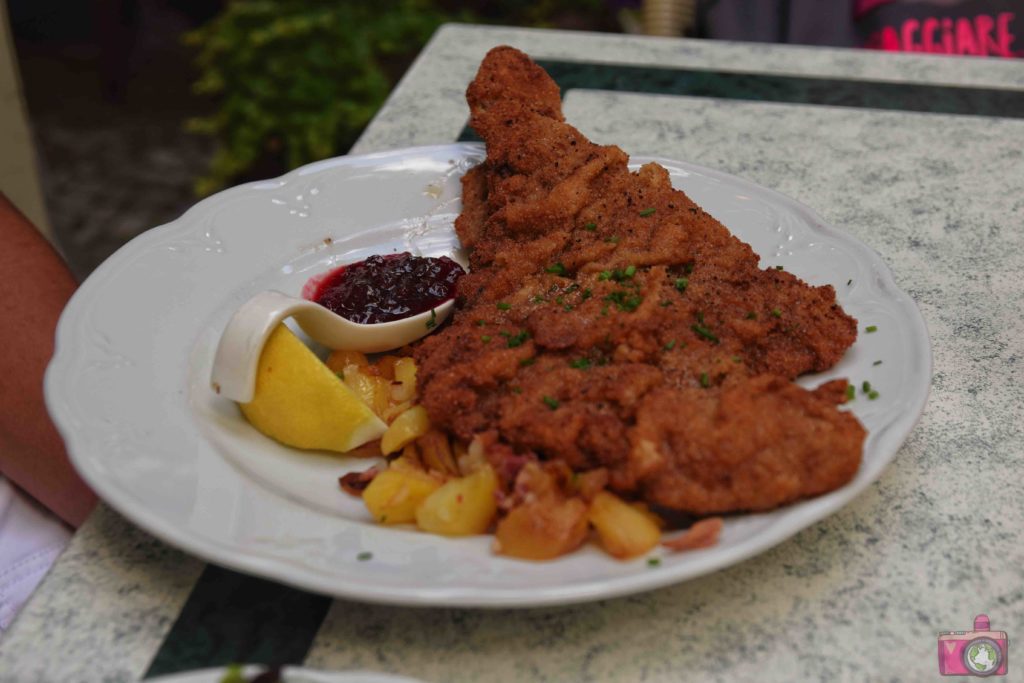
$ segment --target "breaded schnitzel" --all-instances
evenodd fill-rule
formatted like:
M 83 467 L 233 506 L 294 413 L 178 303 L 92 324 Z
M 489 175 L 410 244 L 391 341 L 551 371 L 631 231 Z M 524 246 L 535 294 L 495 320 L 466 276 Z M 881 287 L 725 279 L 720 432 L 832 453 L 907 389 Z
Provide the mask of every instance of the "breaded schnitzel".
M 514 48 L 500 47 L 489 52 L 467 92 L 472 126 L 487 144 L 487 159 L 463 178 L 463 209 L 455 228 L 470 254 L 470 273 L 460 281 L 458 307 L 450 325 L 422 342 L 414 351 L 420 368 L 420 400 L 434 424 L 465 440 L 488 431 L 517 452 L 565 462 L 575 471 L 607 467 L 611 489 L 667 508 L 697 514 L 766 509 L 837 488 L 849 481 L 859 466 L 865 431 L 853 415 L 836 409 L 845 399 L 846 381 L 838 380 L 808 392 L 791 382 L 797 375 L 831 368 L 856 339 L 856 321 L 841 309 L 830 286 L 813 287 L 786 271 L 759 269 L 757 254 L 671 184 L 667 170 L 653 163 L 630 173 L 627 154 L 615 146 L 597 146 L 564 121 L 558 87 L 540 67 Z

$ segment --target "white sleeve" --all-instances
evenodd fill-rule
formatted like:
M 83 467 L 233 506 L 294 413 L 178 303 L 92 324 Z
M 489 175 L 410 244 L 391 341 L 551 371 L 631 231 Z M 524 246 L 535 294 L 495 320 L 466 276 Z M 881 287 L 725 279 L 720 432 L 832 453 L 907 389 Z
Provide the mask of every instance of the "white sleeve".
M 15 616 L 44 576 L 54 561 L 66 546 L 72 533 L 63 523 L 0 475 L 0 634 L 9 627 Z

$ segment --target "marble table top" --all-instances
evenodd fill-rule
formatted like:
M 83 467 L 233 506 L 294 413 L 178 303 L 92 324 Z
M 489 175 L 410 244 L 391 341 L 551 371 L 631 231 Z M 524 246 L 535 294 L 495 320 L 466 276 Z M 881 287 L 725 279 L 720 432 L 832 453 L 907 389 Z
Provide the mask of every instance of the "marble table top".
M 578 606 L 517 611 L 401 608 L 327 599 L 209 566 L 152 538 L 103 505 L 92 515 L 0 644 L 0 679 L 14 681 L 121 681 L 236 661 L 290 662 L 325 670 L 372 669 L 433 681 L 738 681 L 935 680 L 938 632 L 969 629 L 976 614 L 985 613 L 1011 640 L 1024 633 L 1024 438 L 1024 294 L 1024 62 L 450 25 L 439 30 L 352 150 L 356 153 L 451 141 L 467 136 L 464 90 L 487 48 L 513 44 L 542 62 L 562 85 L 567 119 L 598 142 L 614 142 L 630 153 L 680 158 L 735 174 L 793 197 L 878 251 L 927 319 L 935 359 L 931 396 L 920 422 L 882 478 L 843 510 L 750 561 L 699 579 L 641 595 Z

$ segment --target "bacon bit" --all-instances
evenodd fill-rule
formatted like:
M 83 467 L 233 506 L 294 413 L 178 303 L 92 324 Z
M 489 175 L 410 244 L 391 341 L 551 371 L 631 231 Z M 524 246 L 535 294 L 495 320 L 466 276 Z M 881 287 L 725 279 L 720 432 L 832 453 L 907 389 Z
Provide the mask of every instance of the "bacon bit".
M 502 488 L 509 489 L 518 477 L 520 471 L 527 463 L 536 461 L 536 456 L 530 453 L 518 454 L 507 444 L 493 443 L 487 446 L 486 458 L 498 477 Z
M 519 502 L 515 496 L 506 492 L 499 487 L 495 492 L 495 501 L 500 512 L 507 513 Z
M 348 473 L 339 478 L 339 482 L 340 486 L 345 492 L 357 497 L 361 497 L 363 492 L 376 476 L 383 470 L 378 466 L 374 466 L 364 471 Z
M 723 526 L 723 520 L 719 517 L 712 517 L 696 522 L 680 536 L 662 543 L 664 547 L 676 552 L 710 547 L 716 545 Z
M 350 450 L 345 453 L 346 456 L 362 458 L 375 457 L 381 457 L 381 451 L 380 440 L 377 439 Z

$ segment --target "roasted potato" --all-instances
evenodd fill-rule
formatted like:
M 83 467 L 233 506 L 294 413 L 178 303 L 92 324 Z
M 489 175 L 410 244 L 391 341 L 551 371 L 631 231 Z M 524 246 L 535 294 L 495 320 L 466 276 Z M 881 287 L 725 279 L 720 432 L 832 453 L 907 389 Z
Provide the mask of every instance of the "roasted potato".
M 411 468 L 389 469 L 377 475 L 362 493 L 363 501 L 369 511 L 378 522 L 388 525 L 415 522 L 416 518 L 416 511 L 427 498 L 441 486 L 441 480 L 423 472 L 417 471 Z
M 326 364 L 330 369 L 336 373 L 341 373 L 345 371 L 346 366 L 352 365 L 358 368 L 365 368 L 369 367 L 369 362 L 365 354 L 358 351 L 342 350 L 338 350 L 330 353 L 326 360 Z
M 515 507 L 498 523 L 495 535 L 495 549 L 498 553 L 523 559 L 538 560 L 552 559 L 572 551 L 582 544 L 588 532 L 587 506 L 580 498 L 562 498 L 535 499 Z
M 379 417 L 386 423 L 390 424 L 396 418 L 407 410 L 412 407 L 412 403 L 408 401 L 397 404 L 391 404 Z
M 495 493 L 498 485 L 497 478 L 490 467 L 484 467 L 469 476 L 451 479 L 429 495 L 416 512 L 416 522 L 420 529 L 432 533 L 450 536 L 474 535 L 484 533 L 490 526 L 497 512 Z
M 389 469 L 412 469 L 421 473 L 426 471 L 421 461 L 418 448 L 414 443 L 409 443 L 403 448 L 400 456 L 390 462 Z M 378 447 L 378 455 L 381 453 Z
M 602 546 L 611 555 L 621 560 L 644 554 L 656 546 L 661 539 L 661 531 L 652 513 L 645 509 L 638 509 L 608 491 L 601 491 L 595 495 L 591 502 L 588 516 L 591 524 L 595 527 Z
M 394 369 L 397 362 L 403 358 L 393 355 L 386 355 L 379 358 L 374 365 L 377 369 L 380 376 L 392 381 L 395 380 L 395 376 Z
M 460 471 L 455 459 L 448 436 L 439 430 L 430 429 L 427 433 L 420 437 L 416 441 L 423 465 L 428 469 L 449 476 L 458 476 Z
M 393 376 L 394 380 L 391 386 L 391 396 L 393 401 L 397 403 L 409 401 L 415 396 L 417 369 L 415 362 L 412 358 L 405 357 L 397 360 L 393 366 Z
M 366 373 L 366 369 L 353 365 L 346 365 L 343 376 L 344 383 L 358 395 L 365 404 L 369 406 L 379 418 L 386 413 L 391 405 L 390 397 L 391 389 L 391 382 L 381 377 Z
M 426 409 L 421 406 L 414 406 L 396 417 L 385 432 L 381 440 L 381 451 L 385 455 L 398 451 L 406 445 L 427 433 L 431 427 Z

